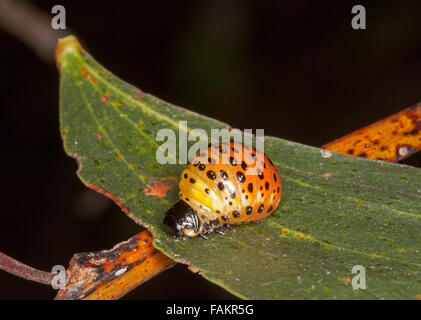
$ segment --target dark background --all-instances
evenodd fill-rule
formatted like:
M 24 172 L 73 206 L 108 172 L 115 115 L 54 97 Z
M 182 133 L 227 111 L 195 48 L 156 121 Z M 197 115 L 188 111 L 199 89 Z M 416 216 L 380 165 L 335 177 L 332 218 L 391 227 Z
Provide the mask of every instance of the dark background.
M 38 1 L 31 2 L 48 16 L 54 4 L 62 4 L 66 7 L 67 25 L 96 59 L 115 74 L 145 91 L 173 103 L 228 123 L 237 128 L 265 128 L 265 134 L 318 146 L 403 109 L 421 100 L 421 4 L 414 1 L 357 1 L 241 1 Z M 55 264 L 67 265 L 73 253 L 107 249 L 139 232 L 141 228 L 129 219 L 110 201 L 83 186 L 76 176 L 76 163 L 64 153 L 59 132 L 58 113 L 58 74 L 54 64 L 43 61 L 29 47 L 6 31 L 0 29 L 1 183 L 0 251 L 34 267 L 48 271 Z M 234 298 L 229 293 L 187 270 L 186 266 L 178 265 L 131 292 L 125 299 L 215 299 Z M 52 299 L 56 293 L 50 287 L 24 280 L 0 271 L 0 299 Z M 364 4 L 367 11 L 367 29 L 356 31 L 351 28 L 351 7 L 356 4 Z M 421 158 L 419 154 L 403 162 L 420 167 Z

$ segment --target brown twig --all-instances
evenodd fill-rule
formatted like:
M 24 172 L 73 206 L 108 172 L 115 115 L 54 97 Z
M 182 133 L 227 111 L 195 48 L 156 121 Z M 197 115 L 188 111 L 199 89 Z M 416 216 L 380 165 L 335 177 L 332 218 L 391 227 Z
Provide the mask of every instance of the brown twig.
M 117 245 L 113 249 L 90 253 L 78 253 L 74 255 L 67 270 L 68 277 L 64 288 L 60 289 L 55 299 L 60 300 L 89 299 L 96 300 L 117 299 L 124 295 L 139 285 L 175 264 L 175 262 L 170 259 L 153 247 L 152 242 L 152 235 L 146 230 L 137 234 L 128 240 Z
M 51 285 L 51 281 L 53 276 L 51 273 L 39 270 L 26 265 L 12 258 L 1 252 L 0 253 L 0 269 L 25 279 L 45 284 Z

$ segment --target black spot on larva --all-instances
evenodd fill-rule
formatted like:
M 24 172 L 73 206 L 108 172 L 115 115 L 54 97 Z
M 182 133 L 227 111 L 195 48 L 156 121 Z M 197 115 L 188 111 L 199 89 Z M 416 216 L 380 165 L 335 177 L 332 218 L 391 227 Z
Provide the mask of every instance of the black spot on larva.
M 188 203 L 189 199 L 189 198 L 185 197 L 185 199 Z
M 257 169 L 257 171 L 259 179 L 262 179 L 260 180 L 264 179 L 264 175 L 262 171 L 259 169 Z
M 200 171 L 201 169 L 201 171 L 205 170 L 206 166 L 204 164 L 200 164 L 198 167 Z
M 204 223 L 204 225 L 205 229 L 209 230 L 211 228 L 210 224 L 206 223 Z
M 216 160 L 210 157 L 208 158 L 208 162 L 212 164 L 216 164 Z
M 241 166 L 244 171 L 247 171 L 247 167 L 248 168 L 246 163 L 243 161 L 242 160 Z
M 212 179 L 212 180 L 216 179 L 216 175 L 214 171 L 210 170 L 206 172 L 208 173 L 207 174 L 208 178 Z
M 218 225 L 219 223 L 219 219 L 217 218 L 211 222 L 213 223 L 211 224 Z
M 260 186 L 260 190 L 263 190 L 263 188 L 264 187 Z
M 278 194 L 280 191 L 280 187 L 278 185 L 277 192 Z
M 249 197 L 247 194 L 245 197 L 246 201 Z
M 264 193 L 261 193 L 261 198 L 264 198 Z
M 227 174 L 224 170 L 220 170 L 220 174 L 221 178 L 225 179 L 223 180 L 228 180 L 228 178 Z
M 216 213 L 220 214 L 220 211 L 218 210 L 216 210 Z
M 350 149 L 346 152 L 351 155 L 354 153 L 354 149 Z
M 253 211 L 251 206 L 247 206 L 246 210 L 246 214 L 249 215 L 253 212 L 251 211 Z
M 262 204 L 261 204 L 258 209 L 258 213 L 261 213 L 264 209 L 264 205 Z
M 265 185 L 265 189 L 268 190 L 269 190 L 269 184 L 266 180 Z M 275 177 L 275 176 L 274 175 L 274 177 Z
M 207 188 L 206 187 L 205 191 L 208 195 L 210 192 L 211 191 Z
M 233 211 L 232 213 L 233 217 L 238 218 L 240 217 L 240 213 L 237 211 Z
M 247 189 L 248 187 L 248 190 L 251 194 L 253 191 L 253 184 L 251 183 L 249 183 Z
M 231 207 L 233 203 L 230 201 L 229 204 Z
M 246 178 L 244 174 L 240 171 L 236 171 L 238 172 L 236 174 L 238 179 L 242 184 L 246 179 Z
M 271 206 L 267 211 L 267 213 L 270 213 L 272 211 L 273 207 Z
M 262 161 L 262 164 L 263 168 L 266 168 L 266 165 L 264 161 Z
M 191 177 L 189 181 L 191 181 L 189 182 L 193 184 L 194 182 L 195 184 L 195 179 L 192 178 Z
M 185 179 L 189 178 L 188 177 L 187 173 L 185 173 L 184 176 Z
M 193 162 L 193 166 L 196 166 L 200 164 L 200 161 L 197 160 Z
M 273 162 L 268 158 L 267 158 L 271 165 L 273 165 Z
M 256 154 L 252 153 L 250 154 L 254 161 L 255 160 L 256 162 L 257 159 Z
M 246 190 L 242 189 L 242 193 L 245 193 L 245 191 Z
M 212 143 L 208 143 L 208 147 L 209 149 L 212 145 Z
M 219 190 L 223 191 L 225 188 L 224 184 L 222 183 L 224 182 L 218 182 L 217 186 Z
M 231 198 L 234 198 L 232 199 L 236 198 L 236 192 L 234 191 L 233 190 L 230 194 Z
M 359 154 L 359 157 L 365 157 L 368 155 L 364 152 L 363 152 Z
M 231 165 L 236 166 L 237 164 L 236 160 L 232 157 L 230 157 L 229 160 Z
M 222 218 L 221 216 L 222 220 L 227 221 L 229 221 L 229 218 L 226 216 L 222 216 Z
M 275 173 L 274 172 L 273 177 L 275 182 L 277 182 L 277 178 Z

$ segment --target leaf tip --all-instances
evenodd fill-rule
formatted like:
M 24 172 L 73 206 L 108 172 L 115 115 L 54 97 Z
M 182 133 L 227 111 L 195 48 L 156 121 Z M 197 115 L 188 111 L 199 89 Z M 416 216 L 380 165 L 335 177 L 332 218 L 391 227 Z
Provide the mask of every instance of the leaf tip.
M 59 69 L 61 69 L 61 61 L 64 55 L 70 52 L 78 51 L 82 49 L 82 46 L 79 41 L 75 36 L 71 35 L 67 36 L 59 39 L 55 51 L 55 56 L 58 66 Z

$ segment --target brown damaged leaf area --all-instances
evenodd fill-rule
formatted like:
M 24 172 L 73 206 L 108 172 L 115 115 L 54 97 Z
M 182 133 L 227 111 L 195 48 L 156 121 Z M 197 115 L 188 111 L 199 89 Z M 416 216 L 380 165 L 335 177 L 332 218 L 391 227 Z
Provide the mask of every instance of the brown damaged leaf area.
M 381 160 L 392 162 L 396 162 L 408 157 L 421 149 L 421 103 L 418 104 L 370 125 L 349 134 L 332 142 L 323 145 L 322 148 L 332 151 L 355 156 Z
M 168 190 L 173 186 L 174 182 L 174 180 L 170 178 L 153 178 L 143 191 L 146 195 L 151 196 L 166 197 L 167 193 Z
M 152 242 L 152 235 L 146 230 L 137 234 L 128 240 L 117 245 L 113 249 L 89 253 L 78 253 L 74 255 L 67 270 L 67 278 L 65 287 L 59 291 L 56 297 L 57 300 L 91 299 L 96 300 L 104 300 L 117 299 L 144 282 L 173 265 L 175 263 L 153 247 Z

